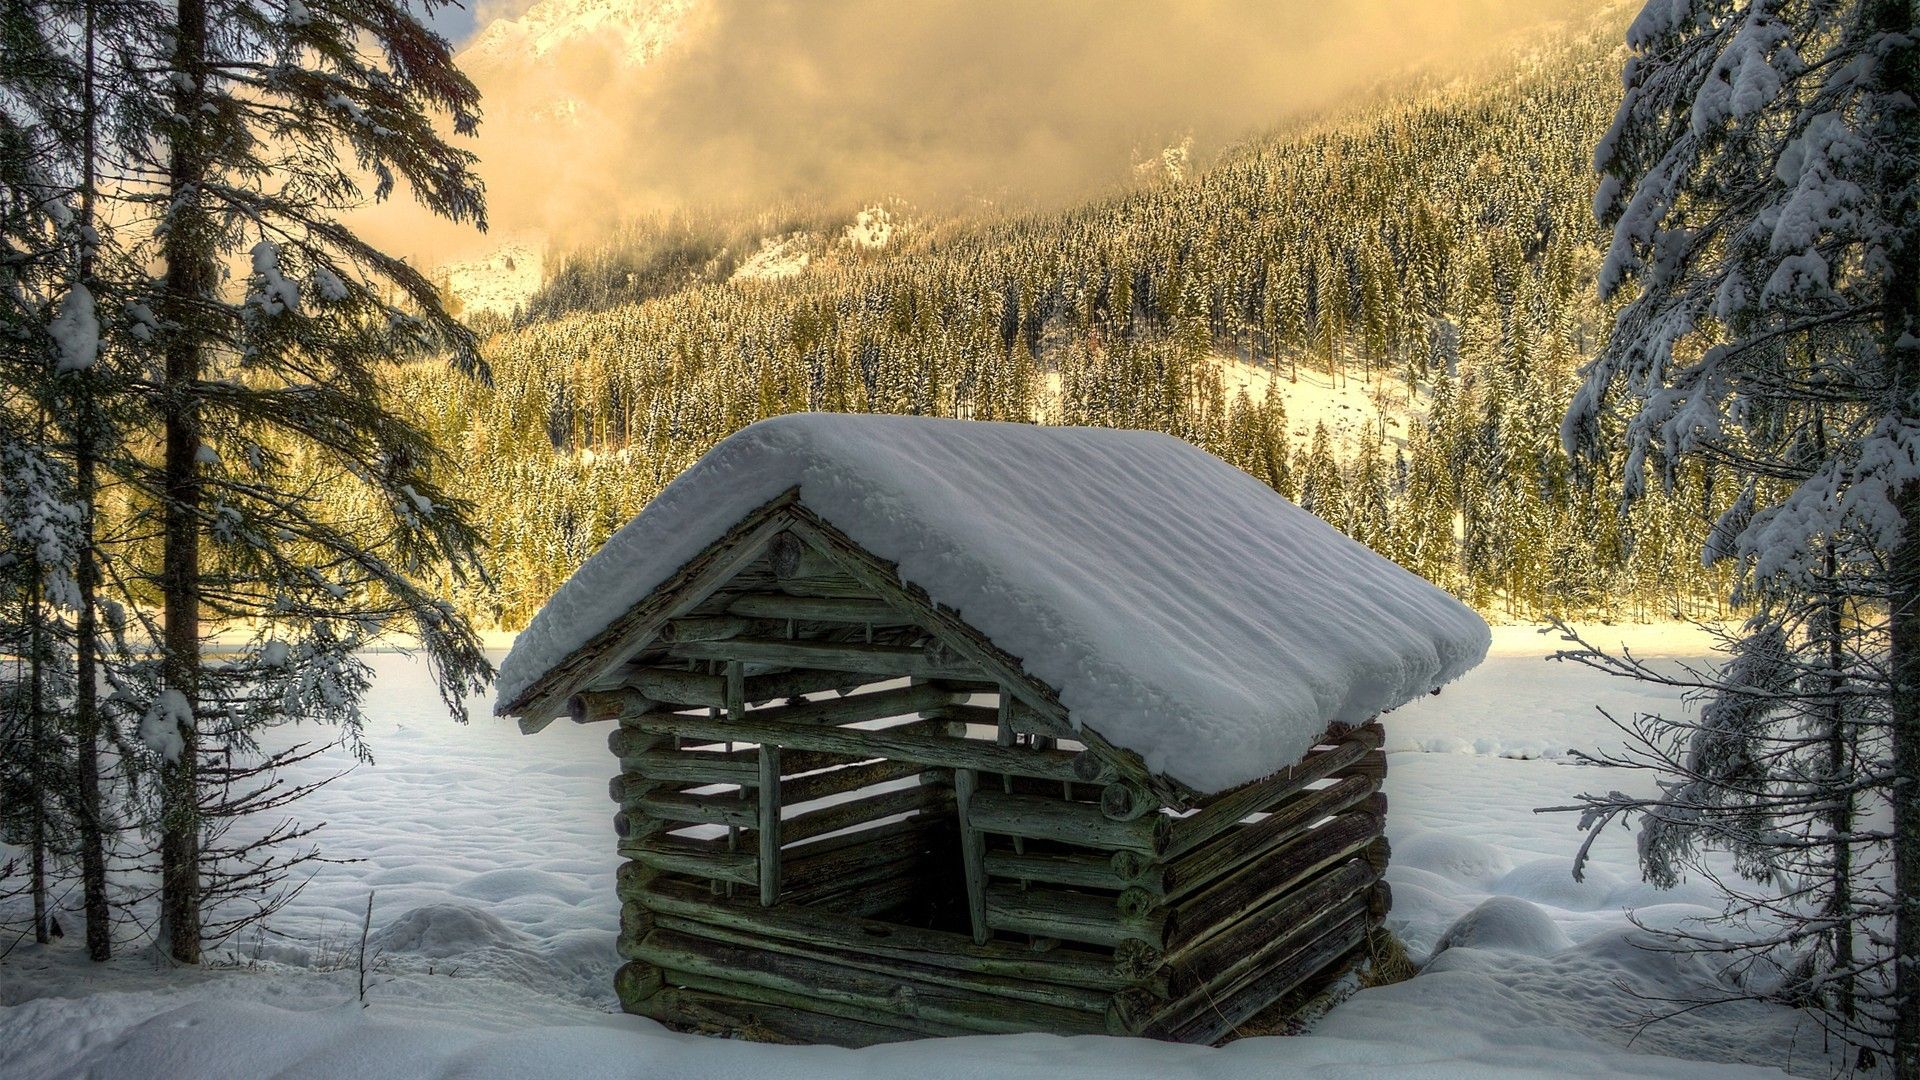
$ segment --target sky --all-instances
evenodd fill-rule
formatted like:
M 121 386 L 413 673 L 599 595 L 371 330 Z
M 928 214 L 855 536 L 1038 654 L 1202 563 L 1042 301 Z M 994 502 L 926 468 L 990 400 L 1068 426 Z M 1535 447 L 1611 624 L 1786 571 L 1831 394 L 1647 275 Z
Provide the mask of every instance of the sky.
M 464 45 L 476 27 L 474 8 L 478 0 L 459 0 L 459 2 L 446 4 L 426 13 L 428 24 L 457 47 Z M 512 17 L 528 6 L 531 0 L 506 0 L 511 9 L 500 11 L 501 17 Z

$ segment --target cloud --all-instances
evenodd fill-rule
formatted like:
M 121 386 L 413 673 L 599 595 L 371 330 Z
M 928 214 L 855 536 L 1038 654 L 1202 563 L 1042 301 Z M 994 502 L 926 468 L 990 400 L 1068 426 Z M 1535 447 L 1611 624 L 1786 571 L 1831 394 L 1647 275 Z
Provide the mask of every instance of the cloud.
M 522 20 L 542 25 L 544 55 L 522 47 L 465 57 L 483 91 L 486 118 L 478 145 L 496 227 L 566 238 L 603 226 L 614 217 L 686 204 L 795 198 L 858 203 L 893 194 L 934 208 L 974 197 L 1044 205 L 1072 199 L 1124 179 L 1131 160 L 1190 135 L 1203 155 L 1256 131 L 1330 105 L 1414 67 L 1443 69 L 1480 60 L 1514 36 L 1589 8 L 1575 0 L 707 0 L 692 5 L 671 44 L 643 64 L 633 61 L 631 33 L 663 0 L 631 0 L 616 20 L 600 0 L 594 32 L 557 39 L 550 29 L 591 8 L 584 0 L 542 0 Z

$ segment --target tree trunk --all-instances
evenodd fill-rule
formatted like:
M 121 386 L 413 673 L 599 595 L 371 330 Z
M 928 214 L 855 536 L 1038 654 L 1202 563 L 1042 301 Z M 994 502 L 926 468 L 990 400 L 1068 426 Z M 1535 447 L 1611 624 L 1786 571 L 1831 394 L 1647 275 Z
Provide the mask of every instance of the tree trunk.
M 44 786 L 46 759 L 46 717 L 43 668 L 45 660 L 44 608 L 40 600 L 39 569 L 37 562 L 32 568 L 35 577 L 26 595 L 26 609 L 29 631 L 29 683 L 27 700 L 30 762 L 28 771 L 30 808 L 29 844 L 30 848 L 30 881 L 35 941 L 44 945 L 50 942 L 47 918 L 46 850 L 47 846 L 46 797 Z
M 1920 1080 L 1920 482 L 1909 478 L 1895 496 L 1905 529 L 1891 556 L 1891 635 L 1893 678 L 1891 738 L 1895 779 L 1892 788 L 1894 835 L 1894 992 L 1893 1071 L 1897 1080 Z M 1920 413 L 1920 208 L 1915 201 L 1920 165 L 1920 50 L 1913 38 L 1913 0 L 1869 0 L 1864 13 L 1868 30 L 1886 36 L 1877 92 L 1883 113 L 1879 138 L 1880 170 L 1877 187 L 1887 225 L 1882 340 L 1895 398 L 1891 403 L 1893 415 L 1912 423 Z
M 98 570 L 94 548 L 95 528 L 97 421 L 94 372 L 89 368 L 75 373 L 77 391 L 74 416 L 76 492 L 81 505 L 81 531 L 76 574 L 80 603 L 75 626 L 76 668 L 75 720 L 79 839 L 87 952 L 91 960 L 104 961 L 111 955 L 111 930 L 106 887 L 105 852 L 98 751 L 99 709 L 96 661 L 98 646 L 97 602 Z M 84 13 L 83 182 L 81 192 L 81 221 L 91 230 L 95 205 L 97 116 L 96 89 L 96 4 L 89 0 Z M 79 278 L 91 290 L 94 276 L 94 248 L 83 239 Z
M 1854 922 L 1859 918 L 1853 895 L 1851 835 L 1854 826 L 1856 797 L 1850 789 L 1854 779 L 1854 729 L 1843 699 L 1846 690 L 1843 597 L 1833 545 L 1829 541 L 1823 567 L 1829 594 L 1823 603 L 1818 623 L 1826 651 L 1829 699 L 1823 707 L 1828 756 L 1827 790 L 1837 793 L 1826 817 L 1833 837 L 1827 915 L 1832 920 L 1831 945 L 1833 969 L 1842 973 L 1834 1006 L 1843 1018 L 1853 1022 L 1856 1010 Z M 1824 427 L 1816 430 L 1824 445 Z
M 198 509 L 201 496 L 196 459 L 199 442 L 197 381 L 202 367 L 201 307 L 213 297 L 218 268 L 199 189 L 207 173 L 202 134 L 191 127 L 204 122 L 199 110 L 204 82 L 207 24 L 204 0 L 179 0 L 175 41 L 176 112 L 180 126 L 170 150 L 171 219 L 164 238 L 165 292 L 174 323 L 165 353 L 163 485 L 164 498 L 162 564 L 164 683 L 181 695 L 191 711 L 197 711 L 200 680 Z M 196 964 L 201 960 L 201 824 L 198 808 L 198 716 L 181 725 L 182 746 L 177 758 L 162 766 L 161 887 L 163 929 L 169 954 L 179 963 Z

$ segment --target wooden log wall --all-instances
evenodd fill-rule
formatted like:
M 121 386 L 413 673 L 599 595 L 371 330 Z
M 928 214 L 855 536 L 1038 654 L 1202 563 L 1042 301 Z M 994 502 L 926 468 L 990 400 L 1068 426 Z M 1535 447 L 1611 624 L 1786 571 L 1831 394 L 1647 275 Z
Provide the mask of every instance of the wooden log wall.
M 622 866 L 619 997 L 627 1010 L 695 1027 L 771 1039 L 861 1045 L 917 1036 L 1016 1031 L 1101 1032 L 1214 1043 L 1279 998 L 1347 964 L 1386 912 L 1382 730 L 1375 724 L 1340 733 L 1283 772 L 1175 812 L 1141 768 L 1096 738 L 1035 716 L 987 672 L 934 642 L 869 585 L 783 540 L 770 560 L 669 628 L 621 680 L 572 701 L 576 721 L 615 721 L 609 743 L 622 766 L 611 786 Z

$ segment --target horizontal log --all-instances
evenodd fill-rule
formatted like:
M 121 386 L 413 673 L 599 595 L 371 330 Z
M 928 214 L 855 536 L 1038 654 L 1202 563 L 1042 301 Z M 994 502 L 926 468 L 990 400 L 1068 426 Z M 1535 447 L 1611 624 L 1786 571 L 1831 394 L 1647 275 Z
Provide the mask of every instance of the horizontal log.
M 912 761 L 918 764 L 1066 780 L 1075 779 L 1073 753 L 1018 747 L 1001 747 L 995 743 L 930 734 L 923 729 L 910 731 L 904 726 L 880 730 L 817 727 L 760 721 L 752 710 L 738 722 L 679 714 L 653 714 L 635 719 L 636 731 L 680 735 L 684 738 L 769 743 L 791 748 Z
M 757 787 L 759 780 L 757 763 L 720 752 L 656 748 L 636 754 L 622 755 L 622 764 L 626 774 L 637 778 L 642 783 L 673 783 L 695 785 L 713 785 L 724 784 L 742 787 Z
M 664 625 L 659 634 L 659 640 L 668 643 L 709 642 L 732 639 L 754 631 L 765 632 L 774 629 L 767 622 L 731 615 L 681 617 L 671 620 Z
M 912 618 L 882 600 L 870 599 L 796 596 L 776 593 L 750 593 L 736 597 L 726 606 L 729 614 L 750 618 L 816 622 L 885 625 L 911 624 Z
M 636 899 L 658 914 L 673 915 L 737 929 L 756 935 L 832 946 L 880 956 L 979 973 L 1111 991 L 1134 984 L 1134 976 L 1116 971 L 1114 957 L 1069 946 L 1037 954 L 1022 944 L 996 941 L 977 946 L 965 935 L 835 915 L 784 904 L 764 909 L 740 898 L 711 897 L 706 889 L 687 882 L 658 878 Z M 789 850 L 795 869 L 810 845 Z
M 800 750 L 783 745 L 782 765 L 784 774 L 794 776 L 873 761 L 880 757 L 874 753 L 838 753 L 810 750 Z M 705 737 L 689 737 L 680 739 L 680 750 L 707 754 L 729 761 L 754 763 L 757 778 L 758 749 L 756 744 L 739 740 L 735 731 L 733 738 L 713 739 Z M 946 727 L 942 721 L 913 720 L 886 728 L 889 733 L 946 735 Z M 636 735 L 659 741 L 648 745 L 671 746 L 673 736 L 636 731 Z
M 907 852 L 885 861 L 879 861 L 860 869 L 850 869 L 837 877 L 817 879 L 817 883 L 792 889 L 781 897 L 783 902 L 811 907 L 833 907 L 837 910 L 847 910 L 848 904 L 839 902 L 851 898 L 870 898 L 874 890 L 904 882 L 908 884 L 902 900 L 924 890 L 924 883 L 930 873 L 929 856 L 926 852 Z M 897 900 L 874 910 L 884 910 Z
M 758 885 L 758 859 L 751 851 L 728 851 L 724 846 L 706 841 L 674 836 L 655 836 L 622 843 L 618 850 L 622 856 L 655 869 L 747 885 Z
M 608 733 L 608 747 L 618 757 L 625 759 L 636 756 L 654 748 L 666 745 L 666 741 L 660 734 L 641 731 L 629 726 L 621 726 Z
M 914 762 L 880 760 L 801 776 L 783 779 L 781 796 L 783 804 L 790 808 L 798 804 L 858 790 L 876 784 L 911 778 L 926 768 Z
M 1175 861 L 1156 874 L 1151 869 L 1141 875 L 1142 884 L 1169 899 L 1180 899 L 1206 886 L 1223 875 L 1290 840 L 1311 824 L 1366 802 L 1373 794 L 1371 780 L 1354 776 L 1327 788 L 1302 792 L 1279 806 L 1258 822 L 1241 825 Z
M 797 596 L 809 597 L 877 600 L 881 597 L 868 585 L 850 576 L 843 574 L 825 574 L 812 576 L 797 576 L 779 580 L 776 586 L 781 592 Z
M 1056 889 L 1022 888 L 1011 885 L 990 885 L 986 891 L 986 922 L 993 930 L 1063 939 L 1112 947 L 1131 939 L 1158 946 L 1163 943 L 1166 931 L 1165 913 L 1139 918 L 1124 917 L 1111 897 Z
M 793 815 L 782 822 L 782 837 L 786 843 L 795 843 L 895 815 L 914 813 L 943 814 L 952 812 L 953 797 L 951 792 L 943 788 L 915 785 L 826 806 Z
M 728 944 L 762 949 L 839 965 L 907 981 L 914 981 L 949 987 L 985 997 L 1029 1002 L 1103 1016 L 1112 996 L 1108 992 L 1029 980 L 981 974 L 894 958 L 878 956 L 862 950 L 851 950 L 821 943 L 783 940 L 671 916 L 660 916 L 660 924 L 663 928 Z
M 843 1001 L 769 985 L 692 971 L 669 970 L 662 972 L 670 989 L 676 987 L 707 993 L 756 1007 L 775 1007 L 832 1016 L 872 1025 L 889 1026 L 913 1032 L 916 1037 L 949 1037 L 976 1033 L 965 1028 L 910 1016 L 900 1011 L 874 1007 L 870 1004 L 850 1004 Z
M 1272 944 L 1285 938 L 1330 912 L 1344 912 L 1347 916 L 1364 904 L 1364 896 L 1378 878 L 1362 860 L 1349 859 L 1243 916 L 1196 948 L 1168 955 L 1169 992 L 1178 997 L 1218 983 L 1223 974 L 1239 969 L 1250 970 L 1272 952 Z
M 1115 871 L 1112 858 L 1104 855 L 1073 852 L 1019 852 L 1001 849 L 987 851 L 984 868 L 991 877 L 1074 887 L 1113 890 L 1127 889 L 1136 879 L 1123 876 Z
M 1369 751 L 1378 747 L 1384 738 L 1384 730 L 1376 723 L 1356 728 L 1341 742 L 1325 750 L 1311 753 L 1300 763 L 1283 772 L 1216 796 L 1194 814 L 1181 820 L 1175 829 L 1167 854 L 1174 857 L 1192 850 L 1232 828 L 1250 815 L 1267 809 L 1311 784 L 1357 761 Z
M 1166 1038 L 1212 1011 L 1216 1002 L 1225 1001 L 1277 971 L 1294 971 L 1305 979 L 1315 972 L 1306 965 L 1330 935 L 1336 935 L 1355 919 L 1358 907 L 1352 902 L 1316 911 L 1290 926 L 1277 928 L 1265 939 L 1248 943 L 1246 951 L 1225 958 L 1220 966 L 1210 969 L 1195 968 L 1175 975 L 1168 984 L 1172 997 L 1157 1000 L 1138 993 L 1126 992 L 1116 996 L 1110 1015 L 1116 1033 Z
M 1153 814 L 1131 820 L 1118 821 L 1108 818 L 1097 805 L 1036 796 L 1018 795 L 982 790 L 973 799 L 970 819 L 973 826 L 987 833 L 1058 841 L 1103 850 L 1124 849 L 1155 856 L 1165 851 L 1174 825 L 1167 815 Z
M 638 840 L 664 831 L 669 828 L 669 823 L 649 815 L 634 805 L 617 812 L 613 817 L 613 824 L 616 835 L 622 843 Z
M 623 900 L 636 898 L 640 890 L 649 886 L 659 878 L 659 871 L 655 868 L 636 861 L 628 861 L 623 863 L 616 869 L 616 894 Z
M 725 676 L 670 668 L 640 666 L 627 668 L 619 678 L 617 689 L 632 690 L 670 709 L 694 707 L 723 709 L 727 706 Z M 801 670 L 749 676 L 744 686 L 745 701 L 755 703 L 827 691 L 842 691 L 857 688 L 863 681 L 844 672 Z
M 849 696 L 775 706 L 753 710 L 745 717 L 758 722 L 818 726 L 838 726 L 907 716 L 950 703 L 959 697 L 953 692 L 937 686 L 916 685 L 861 693 Z
M 641 951 L 648 961 L 664 969 L 761 986 L 787 993 L 808 995 L 815 1000 L 903 1015 L 975 1032 L 1010 1033 L 1037 1030 L 1084 1034 L 1104 1030 L 1104 1018 L 1073 1010 L 986 996 L 933 983 L 900 978 L 807 957 L 709 939 L 669 930 L 657 930 L 645 939 Z
M 668 1024 L 715 1034 L 734 1035 L 759 1041 L 777 1041 L 809 1045 L 833 1045 L 856 1048 L 920 1038 L 924 1032 L 879 1023 L 877 1018 L 862 1021 L 798 1008 L 745 1001 L 727 995 L 682 987 L 666 987 L 638 1008 L 628 1010 Z
M 857 673 L 890 677 L 963 677 L 980 674 L 978 669 L 956 658 L 913 646 L 800 641 L 766 638 L 739 638 L 724 642 L 674 644 L 668 649 L 671 656 L 699 660 L 733 660 L 753 664 Z
M 632 689 L 614 689 L 603 691 L 589 691 L 576 694 L 568 699 L 568 716 L 575 724 L 583 724 L 614 721 L 626 715 L 637 715 L 652 711 L 660 707 L 659 703 Z
M 935 834 L 946 822 L 919 815 L 906 819 L 809 843 L 783 848 L 783 881 L 788 892 L 809 891 L 850 879 L 875 867 L 894 863 L 904 859 L 931 857 Z
M 1371 925 L 1377 927 L 1383 924 L 1392 907 L 1392 897 L 1390 883 L 1381 879 L 1375 882 L 1368 894 L 1368 909 Z
M 725 706 L 725 680 L 723 676 L 669 668 L 641 667 L 626 670 L 620 688 L 638 694 L 647 699 L 673 708 L 690 706 L 720 708 Z
M 1176 952 L 1187 949 L 1229 926 L 1236 917 L 1290 890 L 1329 867 L 1361 853 L 1380 835 L 1381 819 L 1363 812 L 1348 812 L 1308 832 L 1188 898 L 1173 908 L 1167 945 Z
M 1330 775 L 1337 779 L 1355 776 L 1365 777 L 1374 780 L 1376 784 L 1384 782 L 1388 769 L 1387 755 L 1383 749 L 1375 749 L 1362 756 L 1359 761 Z
M 663 821 L 686 824 L 712 824 L 748 829 L 758 827 L 757 803 L 751 795 L 735 792 L 707 795 L 697 795 L 680 792 L 656 791 L 634 800 L 635 807 L 646 816 Z
M 1365 918 L 1358 916 L 1338 925 L 1330 932 L 1263 970 L 1248 983 L 1225 998 L 1212 997 L 1192 1021 L 1163 1035 L 1150 1028 L 1148 1034 L 1190 1043 L 1215 1044 L 1287 994 L 1322 976 L 1361 946 L 1365 939 Z
M 1160 803 L 1142 787 L 1125 781 L 1117 781 L 1102 788 L 1100 795 L 1100 808 L 1103 815 L 1112 821 L 1131 821 L 1160 809 Z
M 625 964 L 616 971 L 614 982 L 616 994 L 624 1010 L 633 1013 L 640 1004 L 658 993 L 664 987 L 662 973 L 658 967 L 642 960 L 636 959 Z
M 844 572 L 834 559 L 792 532 L 782 532 L 772 538 L 767 547 L 767 562 L 777 580 L 832 575 Z
M 616 940 L 616 952 L 624 959 L 632 959 L 634 949 L 642 937 L 656 927 L 656 915 L 636 901 L 627 900 L 622 903 L 619 935 Z
M 1228 958 L 1224 966 L 1210 970 L 1197 970 L 1175 980 L 1180 991 L 1168 1000 L 1153 1001 L 1137 994 L 1117 995 L 1112 1012 L 1121 1033 L 1165 1038 L 1203 1018 L 1215 1008 L 1215 1003 L 1228 1000 L 1276 972 L 1293 972 L 1303 979 L 1313 974 L 1306 962 L 1323 951 L 1317 947 L 1355 920 L 1357 909 L 1352 903 L 1340 907 L 1318 911 L 1266 940 L 1254 943 L 1249 951 Z

